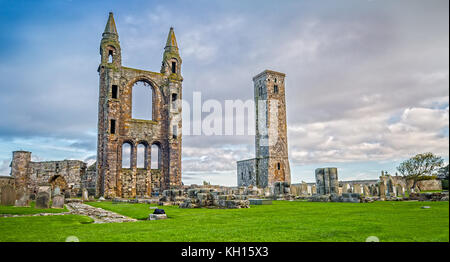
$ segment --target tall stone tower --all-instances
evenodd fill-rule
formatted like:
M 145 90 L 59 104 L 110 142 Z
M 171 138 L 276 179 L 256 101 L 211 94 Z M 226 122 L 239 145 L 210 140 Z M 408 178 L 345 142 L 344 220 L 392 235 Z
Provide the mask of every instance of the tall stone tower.
M 253 78 L 256 116 L 256 127 L 255 146 L 256 158 L 248 160 L 238 161 L 238 186 L 245 186 L 254 185 L 260 187 L 272 186 L 276 182 L 286 182 L 290 183 L 291 180 L 288 156 L 287 131 L 286 112 L 285 89 L 285 74 L 269 70 L 265 70 Z
M 163 56 L 160 73 L 126 67 L 122 65 L 120 42 L 113 15 L 110 12 L 100 45 L 101 60 L 98 70 L 100 81 L 99 95 L 97 161 L 97 185 L 96 194 L 107 198 L 122 197 L 150 196 L 153 191 L 181 186 L 181 132 L 182 126 L 181 111 L 182 85 L 181 66 L 182 62 L 173 28 L 170 28 Z M 133 88 L 138 82 L 151 90 L 151 96 L 147 99 L 151 106 L 151 119 L 135 119 L 132 114 Z M 123 166 L 125 150 L 129 148 L 129 166 Z M 143 154 L 144 165 L 139 167 L 137 159 L 139 154 Z M 157 162 L 156 166 L 152 166 L 154 158 Z M 139 152 L 138 147 L 145 148 Z

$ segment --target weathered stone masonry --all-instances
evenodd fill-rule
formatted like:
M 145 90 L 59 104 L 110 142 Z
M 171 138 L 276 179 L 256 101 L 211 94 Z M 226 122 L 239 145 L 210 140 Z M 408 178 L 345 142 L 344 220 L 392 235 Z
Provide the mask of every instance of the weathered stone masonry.
M 237 174 L 238 186 L 248 186 L 253 185 L 259 187 L 272 187 L 275 182 L 286 182 L 290 184 L 291 180 L 290 169 L 288 157 L 287 130 L 285 92 L 285 74 L 269 70 L 265 70 L 253 78 L 254 86 L 254 93 L 256 117 L 256 129 L 255 144 L 256 158 L 237 162 Z
M 124 67 L 121 62 L 121 51 L 117 31 L 112 13 L 110 13 L 100 46 L 101 62 L 98 69 L 100 81 L 98 125 L 97 174 L 97 194 L 108 198 L 119 197 L 141 197 L 150 196 L 154 188 L 163 189 L 181 186 L 181 107 L 182 91 L 181 60 L 173 28 L 170 29 L 164 53 L 160 73 Z M 132 93 L 133 85 L 138 82 L 145 82 L 152 91 L 152 120 L 132 119 Z M 131 147 L 131 168 L 122 168 L 122 146 L 128 143 Z M 137 168 L 137 147 L 141 144 L 145 146 L 145 168 Z M 155 170 L 151 168 L 151 145 L 157 145 L 159 149 L 158 166 Z
M 84 188 L 91 192 L 95 191 L 95 184 L 91 183 L 96 177 L 95 172 L 87 171 L 87 165 L 83 161 L 75 160 L 50 161 L 36 162 L 31 161 L 31 152 L 25 151 L 14 151 L 11 166 L 11 176 L 14 180 L 14 186 L 16 190 L 24 189 L 26 193 L 36 194 L 40 186 L 51 186 L 52 189 L 59 188 L 61 192 L 72 197 L 79 196 Z

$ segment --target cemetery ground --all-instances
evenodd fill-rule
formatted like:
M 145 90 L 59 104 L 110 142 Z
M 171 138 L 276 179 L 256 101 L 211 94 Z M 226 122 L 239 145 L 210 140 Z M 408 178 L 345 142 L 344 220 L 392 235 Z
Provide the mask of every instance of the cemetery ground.
M 68 236 L 76 236 L 80 242 L 111 241 L 155 241 L 232 242 L 236 241 L 275 242 L 281 241 L 310 242 L 365 242 L 367 237 L 375 236 L 382 242 L 449 242 L 449 201 L 432 202 L 406 201 L 381 201 L 370 203 L 329 203 L 297 201 L 273 201 L 273 205 L 253 205 L 247 209 L 210 209 L 206 208 L 182 209 L 177 206 L 163 206 L 169 219 L 153 221 L 145 220 L 152 211 L 149 204 L 114 203 L 106 201 L 104 202 L 87 202 L 90 206 L 98 207 L 141 220 L 136 222 L 94 224 L 92 219 L 86 216 L 74 215 L 7 217 L 0 217 L 0 242 L 40 242 L 64 242 Z M 0 206 L 0 214 L 26 214 L 43 212 L 38 209 Z M 49 209 L 44 212 L 64 212 L 64 210 Z M 431 208 L 420 208 L 427 205 Z

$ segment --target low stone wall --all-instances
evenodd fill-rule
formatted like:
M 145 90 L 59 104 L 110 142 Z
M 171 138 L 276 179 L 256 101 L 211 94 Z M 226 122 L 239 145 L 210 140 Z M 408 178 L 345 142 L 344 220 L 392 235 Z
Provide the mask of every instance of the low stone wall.
M 442 182 L 439 180 L 421 180 L 423 181 L 418 181 L 417 184 L 416 184 L 420 191 L 435 190 L 442 190 Z

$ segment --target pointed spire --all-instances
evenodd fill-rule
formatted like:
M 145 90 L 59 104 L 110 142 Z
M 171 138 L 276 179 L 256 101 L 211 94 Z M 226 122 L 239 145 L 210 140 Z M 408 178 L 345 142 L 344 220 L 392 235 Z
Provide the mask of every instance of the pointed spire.
M 114 39 L 118 40 L 118 35 L 114 19 L 113 14 L 112 12 L 109 12 L 109 17 L 103 34 L 103 38 L 107 38 Z
M 166 53 L 167 52 L 177 52 L 178 54 L 178 47 L 174 31 L 173 27 L 170 27 L 170 29 L 167 40 L 165 48 Z

